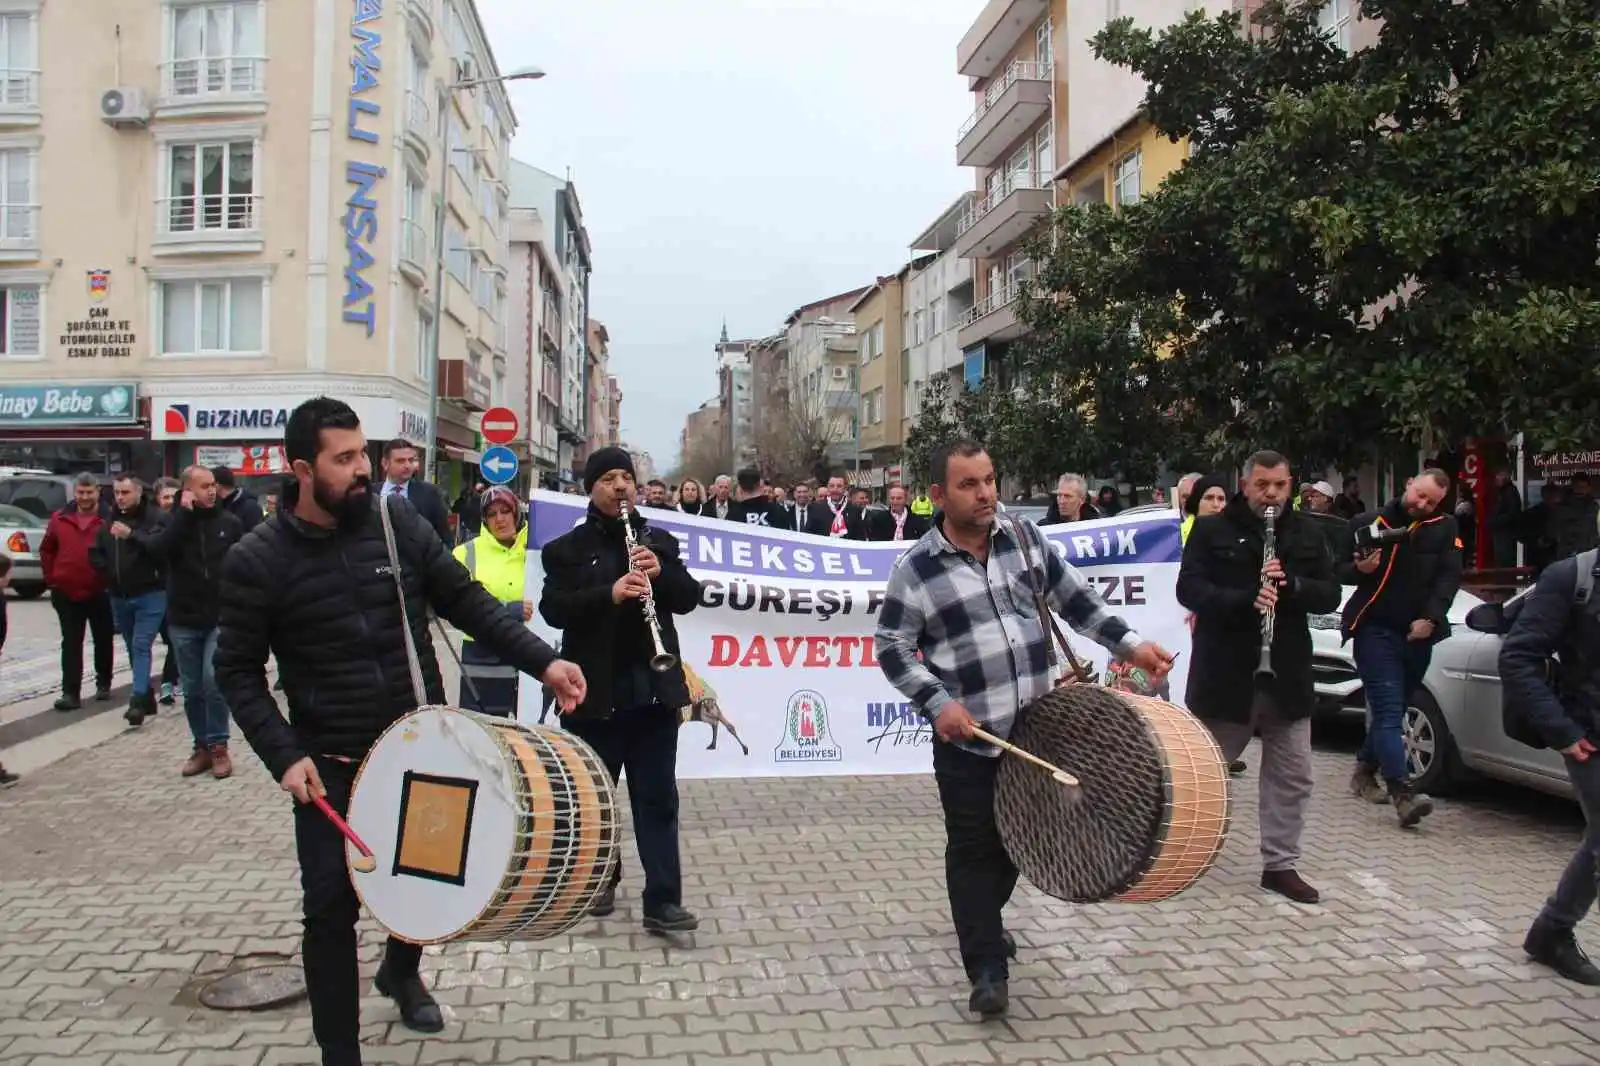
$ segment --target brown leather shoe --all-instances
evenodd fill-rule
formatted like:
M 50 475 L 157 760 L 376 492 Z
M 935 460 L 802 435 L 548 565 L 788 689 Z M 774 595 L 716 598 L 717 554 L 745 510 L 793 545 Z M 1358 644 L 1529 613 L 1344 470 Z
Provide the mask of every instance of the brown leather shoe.
M 226 745 L 213 745 L 209 753 L 212 773 L 215 779 L 224 779 L 231 776 L 232 770 L 231 758 Z
M 199 775 L 213 768 L 213 754 L 203 747 L 196 747 L 182 767 L 181 773 L 183 777 L 187 778 Z
M 1317 904 L 1320 900 L 1320 892 L 1309 884 L 1293 869 L 1263 872 L 1260 884 L 1262 888 L 1284 896 L 1296 902 L 1304 904 Z

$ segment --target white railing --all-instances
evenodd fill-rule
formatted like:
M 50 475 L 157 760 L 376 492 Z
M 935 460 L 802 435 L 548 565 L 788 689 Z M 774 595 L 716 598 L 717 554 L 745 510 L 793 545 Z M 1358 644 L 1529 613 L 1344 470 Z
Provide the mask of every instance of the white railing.
M 433 137 L 434 129 L 431 106 L 424 96 L 409 88 L 405 93 L 405 112 L 407 129 L 425 139 Z
M 432 268 L 434 261 L 431 249 L 431 236 L 421 222 L 404 217 L 401 222 L 401 256 L 403 260 L 420 267 Z
M 158 200 L 163 233 L 172 234 L 220 232 L 243 232 L 259 230 L 262 196 L 255 194 L 231 193 L 203 194 L 168 197 Z
M 0 68 L 0 106 L 11 107 L 26 107 L 37 106 L 39 102 L 39 82 L 40 72 L 36 70 L 15 68 Z
M 252 56 L 176 58 L 162 64 L 164 97 L 179 99 L 217 95 L 264 93 L 265 58 Z
M 1044 190 L 1050 187 L 1051 176 L 1037 173 L 1030 169 L 1012 174 L 997 185 L 993 191 L 986 196 L 974 201 L 963 215 L 958 230 L 958 236 L 968 230 L 1013 193 L 1018 190 Z
M 1052 69 L 1051 64 L 1017 59 L 1013 61 L 999 77 L 991 80 L 972 115 L 968 118 L 958 132 L 958 142 L 966 137 L 988 111 L 992 109 L 1006 90 L 1019 81 L 1050 81 Z
M 38 242 L 38 219 L 41 206 L 34 204 L 0 204 L 0 244 L 13 246 L 36 247 Z
M 988 315 L 1005 307 L 1015 301 L 1020 292 L 1020 283 L 1013 282 L 994 291 L 967 311 L 960 322 L 962 327 L 968 326 Z

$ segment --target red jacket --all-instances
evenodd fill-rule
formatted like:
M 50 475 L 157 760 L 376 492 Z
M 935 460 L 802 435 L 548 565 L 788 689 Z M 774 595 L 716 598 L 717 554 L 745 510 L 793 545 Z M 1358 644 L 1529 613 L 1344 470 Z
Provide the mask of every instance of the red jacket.
M 83 602 L 94 598 L 106 590 L 105 578 L 90 565 L 89 552 L 105 522 L 98 512 L 85 514 L 78 511 L 75 504 L 70 504 L 50 517 L 40 552 L 41 565 L 47 586 L 62 593 L 69 600 Z

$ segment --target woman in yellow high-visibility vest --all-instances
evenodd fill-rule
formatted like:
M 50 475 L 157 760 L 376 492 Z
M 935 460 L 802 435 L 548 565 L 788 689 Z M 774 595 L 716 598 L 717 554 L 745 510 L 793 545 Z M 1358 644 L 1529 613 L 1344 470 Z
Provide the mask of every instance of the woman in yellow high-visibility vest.
M 534 605 L 525 595 L 528 526 L 522 502 L 508 488 L 494 487 L 481 495 L 482 533 L 455 548 L 454 553 L 477 582 L 503 604 L 508 613 L 524 623 L 531 619 Z M 468 637 L 462 638 L 462 678 L 459 694 L 460 707 L 499 717 L 516 717 L 518 698 L 518 671 Z

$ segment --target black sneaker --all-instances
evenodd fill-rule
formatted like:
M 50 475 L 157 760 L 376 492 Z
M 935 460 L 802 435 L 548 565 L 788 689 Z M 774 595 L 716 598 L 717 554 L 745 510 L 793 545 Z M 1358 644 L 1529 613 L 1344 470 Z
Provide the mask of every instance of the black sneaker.
M 143 696 L 135 695 L 130 698 L 129 705 L 124 715 L 125 720 L 133 727 L 140 727 L 147 717 L 153 717 L 155 712 L 155 700 L 147 693 Z
M 108 702 L 111 698 L 111 686 L 108 684 L 102 684 L 97 686 L 94 697 L 95 701 L 100 702 Z
M 969 1009 L 974 1013 L 986 1019 L 998 1017 L 1006 1013 L 1009 1006 L 1008 984 L 1006 979 L 985 974 L 974 982 L 969 1000 Z
M 81 709 L 82 705 L 80 698 L 75 695 L 70 695 L 64 694 L 54 702 L 53 707 L 56 711 L 65 713 L 75 711 Z
M 2 766 L 0 766 L 0 789 L 8 789 L 15 786 L 20 780 L 20 776 L 7 770 Z
M 380 967 L 375 980 L 376 990 L 396 1003 L 405 1026 L 417 1032 L 434 1033 L 441 1032 L 445 1026 L 442 1011 L 418 974 L 398 979 L 392 978 Z
M 1590 986 L 1600 986 L 1600 967 L 1596 967 L 1577 942 L 1573 930 L 1542 926 L 1536 923 L 1528 932 L 1523 945 L 1525 951 L 1532 960 L 1547 966 L 1567 980 Z
M 174 690 L 174 686 L 170 683 L 163 683 L 160 687 L 159 704 L 165 706 L 172 706 L 175 702 L 176 698 Z
M 698 917 L 678 904 L 666 904 L 643 914 L 643 927 L 647 932 L 661 934 L 693 931 L 699 927 Z
M 1015 960 L 1018 955 L 1018 945 L 1012 933 L 1008 931 L 1003 931 L 1002 936 L 1002 941 L 1008 959 Z

